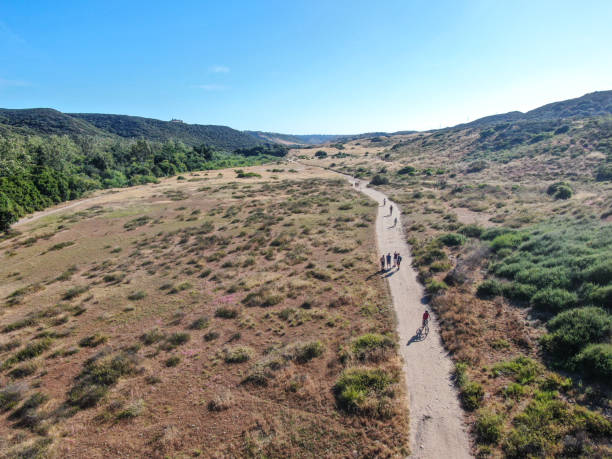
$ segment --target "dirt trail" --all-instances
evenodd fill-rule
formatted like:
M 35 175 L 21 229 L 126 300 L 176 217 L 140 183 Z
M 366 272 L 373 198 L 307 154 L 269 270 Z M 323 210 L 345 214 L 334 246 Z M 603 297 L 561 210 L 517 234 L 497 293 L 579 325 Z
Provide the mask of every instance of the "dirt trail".
M 382 206 L 385 195 L 379 191 L 366 187 L 366 182 L 361 182 L 358 190 L 380 203 L 376 224 L 376 232 L 379 255 L 398 251 L 403 258 L 400 270 L 392 270 L 387 277 L 389 284 L 397 317 L 400 341 L 409 398 L 410 414 L 411 457 L 436 459 L 443 458 L 471 458 L 470 444 L 456 390 L 451 379 L 452 363 L 441 343 L 438 324 L 435 317 L 430 318 L 429 333 L 423 340 L 416 339 L 416 331 L 420 326 L 426 306 L 422 301 L 423 289 L 416 277 L 416 271 L 412 269 L 410 251 L 401 230 L 401 216 L 399 208 L 387 198 L 387 206 Z M 393 204 L 393 214 L 389 215 L 389 204 Z M 393 226 L 395 217 L 399 218 L 397 226 Z

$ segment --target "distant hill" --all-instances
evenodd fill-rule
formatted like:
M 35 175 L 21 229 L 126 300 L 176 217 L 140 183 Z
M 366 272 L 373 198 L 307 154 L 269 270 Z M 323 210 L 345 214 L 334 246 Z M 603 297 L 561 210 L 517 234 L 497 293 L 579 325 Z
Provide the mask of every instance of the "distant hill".
M 304 135 L 297 135 L 276 133 L 259 131 L 243 131 L 246 133 L 262 141 L 291 145 L 314 145 L 323 143 L 333 141 L 346 136 L 336 135 L 322 135 L 318 134 Z
M 81 119 L 102 130 L 126 138 L 144 138 L 156 141 L 179 140 L 190 146 L 194 146 L 202 144 L 212 145 L 224 149 L 249 148 L 260 144 L 263 142 L 243 132 L 225 126 L 190 124 L 177 121 L 163 121 L 155 119 L 124 115 L 83 113 L 74 113 L 69 115 L 77 119 Z
M 30 135 L 39 134 L 43 135 L 100 136 L 108 137 L 117 136 L 124 138 L 142 138 L 153 141 L 179 140 L 189 146 L 209 145 L 220 149 L 229 150 L 254 147 L 263 144 L 262 140 L 237 130 L 225 126 L 190 124 L 179 122 L 163 121 L 154 119 L 123 115 L 101 114 L 67 114 L 53 109 L 43 108 L 33 109 L 0 109 L 0 134 L 14 133 Z
M 519 111 L 516 111 L 484 117 L 473 121 L 455 126 L 452 128 L 479 127 L 484 127 L 501 123 L 525 121 L 550 121 L 571 118 L 579 118 L 610 115 L 612 114 L 612 90 L 606 91 L 599 91 L 587 94 L 581 97 L 558 102 L 551 103 L 524 113 Z
M 26 134 L 67 135 L 104 135 L 104 132 L 87 122 L 56 110 L 47 108 L 35 108 L 31 109 L 0 109 L 0 126 L 4 127 L 4 130 L 14 130 L 17 132 Z

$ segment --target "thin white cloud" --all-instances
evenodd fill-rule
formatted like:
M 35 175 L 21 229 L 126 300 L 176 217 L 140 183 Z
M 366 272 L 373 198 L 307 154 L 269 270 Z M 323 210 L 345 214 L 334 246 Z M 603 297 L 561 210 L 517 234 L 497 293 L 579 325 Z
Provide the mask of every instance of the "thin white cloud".
M 230 71 L 229 67 L 222 65 L 213 65 L 215 66 L 211 66 L 209 70 L 210 70 L 211 73 L 227 73 Z
M 32 86 L 29 82 L 21 80 L 12 80 L 1 78 L 0 79 L 0 88 L 11 87 L 23 87 Z
M 207 91 L 222 91 L 228 89 L 228 87 L 224 85 L 214 84 L 201 84 L 197 85 L 194 85 L 195 88 L 201 89 Z

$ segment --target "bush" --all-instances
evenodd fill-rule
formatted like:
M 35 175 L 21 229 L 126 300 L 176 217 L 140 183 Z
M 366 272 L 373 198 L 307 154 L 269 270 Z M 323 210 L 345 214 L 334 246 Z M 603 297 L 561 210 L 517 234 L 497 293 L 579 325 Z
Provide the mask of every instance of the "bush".
M 426 291 L 430 294 L 434 295 L 438 293 L 442 292 L 448 289 L 448 285 L 443 281 L 438 280 L 434 279 L 429 279 L 426 283 L 425 288 L 426 286 Z
M 150 345 L 156 343 L 165 339 L 166 335 L 158 329 L 154 329 L 140 336 L 140 340 L 146 345 Z
M 481 403 L 484 398 L 484 390 L 481 384 L 473 381 L 469 381 L 462 386 L 460 390 L 460 396 L 463 407 L 468 411 L 472 411 L 480 407 Z
M 242 363 L 248 361 L 252 356 L 253 352 L 251 348 L 244 346 L 237 346 L 232 348 L 225 348 L 223 351 L 223 358 L 226 363 Z
M 612 162 L 608 163 L 601 166 L 597 169 L 596 178 L 599 181 L 608 181 L 612 180 Z
M 552 195 L 556 199 L 568 199 L 573 195 L 573 190 L 569 183 L 565 182 L 557 182 L 550 185 L 547 190 L 547 194 Z
M 181 359 L 179 356 L 172 356 L 165 361 L 165 366 L 168 367 L 174 367 L 178 365 L 180 363 Z
M 612 377 L 612 344 L 608 343 L 602 343 L 589 345 L 575 357 L 575 366 L 589 376 L 600 379 L 609 383 Z
M 463 234 L 465 236 L 475 238 L 480 238 L 483 233 L 484 229 L 481 227 L 475 224 L 468 224 L 470 225 L 466 225 L 462 226 L 459 230 L 459 233 Z
M 438 238 L 444 245 L 449 246 L 459 246 L 465 243 L 466 239 L 465 235 L 453 233 L 448 233 L 443 235 Z
M 541 371 L 540 365 L 537 362 L 530 358 L 525 356 L 521 356 L 512 360 L 499 363 L 493 366 L 492 372 L 495 377 L 502 375 L 511 377 L 520 384 L 527 384 L 534 380 Z
M 477 288 L 477 297 L 485 299 L 489 299 L 503 294 L 503 284 L 495 279 L 487 279 L 480 284 Z
M 479 411 L 475 425 L 475 429 L 478 440 L 481 443 L 485 443 L 489 444 L 498 442 L 501 437 L 503 422 L 503 415 L 497 414 L 493 411 L 484 409 Z
M 525 234 L 513 232 L 499 235 L 494 238 L 491 244 L 491 249 L 496 252 L 500 250 L 505 248 L 514 249 L 518 247 L 527 237 Z
M 562 312 L 548 322 L 547 327 L 551 333 L 542 337 L 542 344 L 547 351 L 565 360 L 570 358 L 578 352 L 585 346 L 590 344 L 602 342 L 608 339 L 612 332 L 612 316 L 602 309 L 594 307 L 584 307 Z
M 224 307 L 219 307 L 215 312 L 215 316 L 218 317 L 228 319 L 232 319 L 237 317 L 239 312 L 235 309 Z
M 612 285 L 607 285 L 609 286 L 603 287 L 595 288 L 590 292 L 589 299 L 593 304 L 602 306 L 608 309 L 612 309 Z
M 301 363 L 305 363 L 313 359 L 322 355 L 326 347 L 319 341 L 313 341 L 306 343 L 299 343 L 295 345 L 292 350 L 293 357 L 297 362 Z
M 79 341 L 79 346 L 84 347 L 97 347 L 97 346 L 106 342 L 108 338 L 107 336 L 97 333 L 96 334 L 86 337 Z
M 209 326 L 209 319 L 206 317 L 201 317 L 192 322 L 192 323 L 189 327 L 190 329 L 195 330 L 201 330 Z
M 385 185 L 389 184 L 389 179 L 381 174 L 377 174 L 371 179 L 370 183 L 373 185 Z
M 320 159 L 326 158 L 328 155 L 325 151 L 321 150 L 319 150 L 315 153 L 315 157 L 319 158 Z
M 578 299 L 576 294 L 563 289 L 555 288 L 546 288 L 548 289 L 541 290 L 534 294 L 531 300 L 531 305 L 538 310 L 559 312 L 576 306 Z
M 360 360 L 378 361 L 384 359 L 388 350 L 395 348 L 395 343 L 392 337 L 374 333 L 367 333 L 353 340 L 351 345 L 351 349 L 356 358 Z
M 519 301 L 529 301 L 532 297 L 537 292 L 537 288 L 535 286 L 518 282 L 510 282 L 512 283 L 503 284 L 503 292 L 504 296 L 512 300 Z
M 356 368 L 351 368 L 343 371 L 333 388 L 334 393 L 339 407 L 351 413 L 362 414 L 366 414 L 375 417 L 384 417 L 388 409 L 386 399 L 393 397 L 393 393 L 389 389 L 398 380 L 382 369 Z
M 406 175 L 406 174 L 410 175 L 414 175 L 416 172 L 416 168 L 415 168 L 412 166 L 405 166 L 397 171 L 397 174 L 400 175 Z

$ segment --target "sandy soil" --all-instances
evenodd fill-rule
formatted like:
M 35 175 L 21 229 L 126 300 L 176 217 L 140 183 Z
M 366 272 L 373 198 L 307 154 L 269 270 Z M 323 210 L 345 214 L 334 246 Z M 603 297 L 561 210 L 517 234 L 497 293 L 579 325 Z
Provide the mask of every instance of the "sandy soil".
M 451 379 L 452 363 L 441 342 L 437 321 L 433 314 L 429 325 L 430 333 L 421 341 L 416 335 L 416 330 L 420 327 L 423 313 L 427 307 L 423 300 L 423 289 L 416 277 L 416 273 L 411 267 L 410 251 L 401 230 L 401 214 L 396 204 L 387 200 L 386 206 L 381 206 L 385 195 L 379 191 L 366 187 L 366 182 L 360 182 L 359 189 L 365 194 L 380 203 L 376 224 L 377 241 L 379 254 L 399 252 L 403 258 L 400 270 L 391 270 L 387 275 L 397 317 L 400 340 L 410 406 L 410 428 L 412 457 L 421 459 L 456 458 L 471 458 L 470 443 L 456 389 Z M 389 204 L 393 204 L 393 215 L 389 211 Z M 395 216 L 399 218 L 397 225 L 393 225 Z

